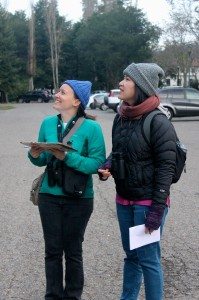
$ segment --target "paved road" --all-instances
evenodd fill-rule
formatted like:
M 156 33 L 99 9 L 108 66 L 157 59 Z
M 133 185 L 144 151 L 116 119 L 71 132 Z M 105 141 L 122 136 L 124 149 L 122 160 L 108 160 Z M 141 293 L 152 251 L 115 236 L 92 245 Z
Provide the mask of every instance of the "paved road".
M 44 250 L 42 234 L 37 208 L 28 202 L 31 180 L 42 171 L 34 166 L 26 159 L 26 150 L 19 144 L 19 140 L 35 140 L 40 123 L 45 116 L 54 113 L 50 104 L 18 104 L 14 110 L 0 111 L 0 168 L 1 172 L 0 185 L 0 218 L 1 222 L 0 233 L 0 300 L 18 299 L 31 300 L 42 300 L 45 288 L 44 267 Z M 194 300 L 199 299 L 198 227 L 199 169 L 199 141 L 198 137 L 199 127 L 199 117 L 178 119 L 173 121 L 179 135 L 189 149 L 188 155 L 187 172 L 177 184 L 173 185 L 171 194 L 172 204 L 165 229 L 162 243 L 163 249 L 162 253 L 165 272 L 165 299 L 186 300 Z M 84 246 L 85 268 L 85 290 L 83 300 L 118 300 L 121 288 L 123 256 L 115 211 L 114 194 L 114 185 L 111 179 L 105 183 L 101 182 L 94 175 L 95 189 L 95 209 L 87 230 Z M 92 111 L 88 112 L 96 114 L 102 126 L 107 144 L 107 152 L 111 150 L 110 138 L 112 121 L 115 114 L 110 110 L 103 112 L 98 110 Z M 145 299 L 142 295 L 140 299 Z

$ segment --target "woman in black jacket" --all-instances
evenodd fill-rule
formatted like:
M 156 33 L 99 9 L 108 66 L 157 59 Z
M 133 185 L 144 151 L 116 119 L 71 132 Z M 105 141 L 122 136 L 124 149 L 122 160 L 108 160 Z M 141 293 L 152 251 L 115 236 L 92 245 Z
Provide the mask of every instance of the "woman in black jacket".
M 144 120 L 148 114 L 158 108 L 160 101 L 156 94 L 160 77 L 164 76 L 164 72 L 157 64 L 143 63 L 135 64 L 133 63 L 124 70 L 124 79 L 119 83 L 120 93 L 119 98 L 123 101 L 118 113 L 115 118 L 112 133 L 112 152 L 104 165 L 99 170 L 100 179 L 105 180 L 111 175 L 114 177 L 116 188 L 116 198 L 117 214 L 120 228 L 123 247 L 126 254 L 124 261 L 123 286 L 123 290 L 120 300 L 137 300 L 143 275 L 144 279 L 146 300 L 159 300 L 163 299 L 163 276 L 161 263 L 160 242 L 155 242 L 130 251 L 129 243 L 129 228 L 138 225 L 145 224 L 145 234 L 150 234 L 160 227 L 161 232 L 164 223 L 165 217 L 168 212 L 170 188 L 175 170 L 176 150 L 176 138 L 175 131 L 171 123 L 164 114 L 156 114 L 151 121 L 150 136 L 150 142 L 148 142 L 143 129 L 143 124 Z

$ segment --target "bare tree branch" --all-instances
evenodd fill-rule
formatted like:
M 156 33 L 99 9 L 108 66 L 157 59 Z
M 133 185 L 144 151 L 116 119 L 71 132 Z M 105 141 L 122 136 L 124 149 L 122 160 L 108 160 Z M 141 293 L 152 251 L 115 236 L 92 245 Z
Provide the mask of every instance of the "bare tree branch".
M 57 13 L 57 0 L 45 0 L 45 6 L 46 22 L 49 39 L 50 44 L 51 56 L 51 62 L 53 78 L 54 88 L 58 88 L 59 82 L 59 58 L 60 50 L 62 42 L 62 26 L 58 26 L 60 27 L 58 28 L 56 11 Z

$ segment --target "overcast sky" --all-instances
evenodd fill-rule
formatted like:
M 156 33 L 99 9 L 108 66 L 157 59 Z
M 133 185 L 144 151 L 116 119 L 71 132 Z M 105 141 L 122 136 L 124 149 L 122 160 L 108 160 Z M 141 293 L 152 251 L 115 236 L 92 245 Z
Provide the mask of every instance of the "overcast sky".
M 166 0 L 138 0 L 138 7 L 144 10 L 150 22 L 162 26 L 167 18 L 168 20 L 169 12 L 169 5 L 168 5 Z M 81 19 L 82 13 L 82 9 L 81 0 L 58 0 L 58 6 L 60 15 L 66 16 L 68 20 L 69 19 L 75 21 Z M 8 11 L 13 12 L 16 10 L 24 10 L 28 13 L 30 5 L 31 0 L 0 0 L 0 2 Z M 32 2 L 36 3 L 38 1 L 36 0 L 32 0 Z M 132 0 L 132 4 L 134 1 Z

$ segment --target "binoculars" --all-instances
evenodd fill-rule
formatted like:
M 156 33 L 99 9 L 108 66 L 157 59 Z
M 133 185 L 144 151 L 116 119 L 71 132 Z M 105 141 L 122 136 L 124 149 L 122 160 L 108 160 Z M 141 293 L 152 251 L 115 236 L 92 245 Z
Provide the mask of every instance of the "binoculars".
M 111 172 L 112 173 L 114 178 L 120 180 L 124 180 L 125 178 L 125 164 L 123 154 L 119 152 L 113 152 L 112 155 Z
M 63 166 L 61 161 L 57 160 L 51 160 L 47 165 L 48 183 L 49 186 L 52 187 L 56 185 L 58 185 L 60 187 L 64 186 L 63 185 Z

